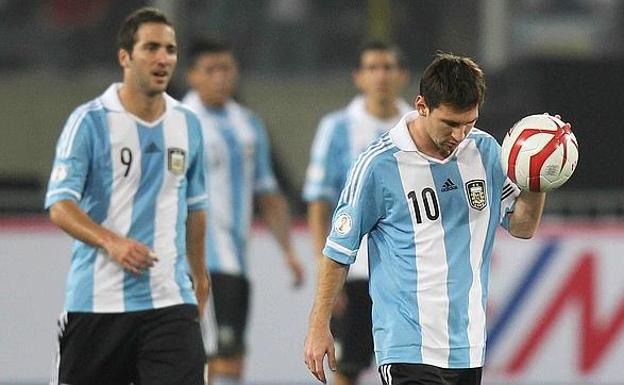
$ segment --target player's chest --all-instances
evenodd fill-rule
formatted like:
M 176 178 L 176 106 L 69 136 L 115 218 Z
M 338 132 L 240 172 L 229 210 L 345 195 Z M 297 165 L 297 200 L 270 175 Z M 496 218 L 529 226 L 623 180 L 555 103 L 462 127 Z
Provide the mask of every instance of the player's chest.
M 399 203 L 393 211 L 405 221 L 415 226 L 425 226 L 443 221 L 463 221 L 489 220 L 492 196 L 488 182 L 489 178 L 484 168 L 460 162 L 452 162 L 441 164 L 398 162 L 399 182 L 393 192 L 393 201 Z
M 218 128 L 204 131 L 204 154 L 209 173 L 220 173 L 227 172 L 233 168 L 241 170 L 252 168 L 257 150 L 257 141 L 253 134 L 245 130 L 237 130 L 230 127 L 226 126 Z

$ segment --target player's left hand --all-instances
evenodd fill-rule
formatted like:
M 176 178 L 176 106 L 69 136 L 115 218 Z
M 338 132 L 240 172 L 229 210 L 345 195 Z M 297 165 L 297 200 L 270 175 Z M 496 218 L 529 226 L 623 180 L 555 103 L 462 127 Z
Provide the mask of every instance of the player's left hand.
M 204 314 L 204 310 L 206 306 L 210 292 L 211 286 L 211 282 L 208 273 L 206 273 L 205 276 L 199 277 L 193 277 L 193 287 L 198 305 L 198 309 L 200 318 L 202 318 Z
M 286 254 L 285 261 L 288 267 L 291 271 L 293 278 L 293 287 L 298 288 L 302 286 L 304 282 L 304 271 L 303 267 L 296 256 L 292 254 Z

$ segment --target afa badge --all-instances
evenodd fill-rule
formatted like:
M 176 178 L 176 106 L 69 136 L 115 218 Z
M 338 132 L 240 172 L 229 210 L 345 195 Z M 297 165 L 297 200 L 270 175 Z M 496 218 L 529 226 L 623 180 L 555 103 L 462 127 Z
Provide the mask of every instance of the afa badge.
M 487 197 L 485 181 L 483 180 L 471 180 L 465 184 L 466 191 L 469 203 L 472 208 L 480 211 L 484 209 L 487 205 Z
M 185 172 L 186 162 L 186 153 L 183 149 L 177 148 L 168 148 L 167 152 L 168 156 L 168 170 L 177 176 L 181 175 Z

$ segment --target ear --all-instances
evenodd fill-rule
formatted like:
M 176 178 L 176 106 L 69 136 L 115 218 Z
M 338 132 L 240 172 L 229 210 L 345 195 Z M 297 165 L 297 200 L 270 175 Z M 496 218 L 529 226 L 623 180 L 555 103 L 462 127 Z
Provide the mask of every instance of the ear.
M 121 67 L 126 68 L 129 64 L 130 59 L 131 61 L 131 56 L 129 52 L 127 50 L 120 48 L 118 51 L 118 60 Z
M 414 103 L 415 108 L 418 112 L 420 116 L 427 116 L 429 112 L 429 108 L 428 107 L 425 99 L 422 95 L 418 95 L 415 100 Z

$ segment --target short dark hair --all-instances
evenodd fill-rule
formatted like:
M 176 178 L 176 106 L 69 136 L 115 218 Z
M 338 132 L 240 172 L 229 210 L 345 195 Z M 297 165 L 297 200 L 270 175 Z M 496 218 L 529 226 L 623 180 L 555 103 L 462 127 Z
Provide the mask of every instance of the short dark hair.
M 374 39 L 372 40 L 368 40 L 361 44 L 358 50 L 358 54 L 356 59 L 354 62 L 354 67 L 357 69 L 361 68 L 362 58 L 366 52 L 371 51 L 387 51 L 393 53 L 397 59 L 398 64 L 400 68 L 405 68 L 405 59 L 403 53 L 400 48 L 396 45 L 382 40 Z
M 484 74 L 481 68 L 470 57 L 464 57 L 442 52 L 438 52 L 435 59 L 424 71 L 420 84 L 420 94 L 425 100 L 430 109 L 435 109 L 441 104 L 447 104 L 459 110 L 465 110 L 474 106 L 481 106 L 484 100 L 486 88 Z
M 136 34 L 140 26 L 145 23 L 161 23 L 173 27 L 172 23 L 163 12 L 156 8 L 150 7 L 144 7 L 135 11 L 125 19 L 118 32 L 117 41 L 118 48 L 123 49 L 130 53 L 131 53 L 136 42 Z
M 233 54 L 233 49 L 231 45 L 226 41 L 215 38 L 204 37 L 200 37 L 193 40 L 188 50 L 188 64 L 191 68 L 196 64 L 196 60 L 203 54 L 207 54 L 228 53 Z

